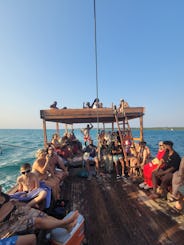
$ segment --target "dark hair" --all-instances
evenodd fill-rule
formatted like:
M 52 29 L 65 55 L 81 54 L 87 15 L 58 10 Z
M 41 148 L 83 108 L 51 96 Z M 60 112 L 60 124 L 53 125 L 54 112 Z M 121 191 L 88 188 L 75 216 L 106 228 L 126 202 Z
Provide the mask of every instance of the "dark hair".
M 29 163 L 26 163 L 22 164 L 21 168 L 28 169 L 26 168 L 31 168 L 31 165 Z
M 169 146 L 173 147 L 173 142 L 171 141 L 164 141 L 163 144 L 165 145 L 169 145 Z
M 141 141 L 140 144 L 143 145 L 147 143 L 145 141 Z

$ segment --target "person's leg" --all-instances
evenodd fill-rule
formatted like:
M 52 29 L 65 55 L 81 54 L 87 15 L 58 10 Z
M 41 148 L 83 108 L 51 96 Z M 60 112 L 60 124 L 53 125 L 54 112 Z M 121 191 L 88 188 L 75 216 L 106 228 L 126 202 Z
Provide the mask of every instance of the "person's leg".
M 18 236 L 18 238 L 16 242 L 16 245 L 24 245 L 22 244 L 31 245 L 36 245 L 36 235 L 34 234 L 27 234 L 29 235 L 24 235 Z
M 160 179 L 159 174 L 164 171 L 162 169 L 158 169 L 152 172 L 152 179 L 153 187 L 153 191 L 156 195 L 156 191 L 158 186 L 160 182 Z
M 122 173 L 122 177 L 126 176 L 125 175 L 125 164 L 123 158 L 121 158 L 123 157 L 119 158 L 120 164 L 121 162 Z
M 161 183 L 160 188 L 161 186 L 162 193 L 161 195 L 165 198 L 167 197 L 168 189 L 168 188 L 171 184 L 172 182 L 172 178 L 173 174 L 172 173 L 169 173 L 165 174 L 165 175 L 161 177 Z
M 182 183 L 181 177 L 178 173 L 180 172 L 176 171 L 173 175 L 172 180 L 172 197 L 176 199 L 177 199 L 178 194 L 178 190 L 180 186 Z
M 86 161 L 86 169 L 89 174 L 90 171 L 90 162 L 88 158 Z
M 138 161 L 136 157 L 131 157 L 130 160 L 130 166 L 131 172 L 130 173 L 131 175 L 135 175 L 136 173 L 136 169 L 138 166 L 137 167 Z
M 113 161 L 115 166 L 116 176 L 119 177 L 118 163 L 118 160 L 116 156 L 114 154 L 113 159 Z
M 95 169 L 98 176 L 99 173 L 99 162 L 98 157 L 96 157 L 94 158 L 95 164 Z
M 179 211 L 183 209 L 183 207 L 184 199 L 183 201 L 184 197 L 180 194 L 179 200 L 177 201 L 176 202 L 174 207 L 178 210 L 179 210 Z
M 77 219 L 79 215 L 78 211 L 75 211 L 72 215 L 66 218 L 62 219 L 57 219 L 51 216 L 39 217 L 38 216 L 35 220 L 35 228 L 37 229 L 41 229 L 48 230 L 56 228 L 64 228 L 68 230 L 72 229 L 76 224 L 77 220 Z

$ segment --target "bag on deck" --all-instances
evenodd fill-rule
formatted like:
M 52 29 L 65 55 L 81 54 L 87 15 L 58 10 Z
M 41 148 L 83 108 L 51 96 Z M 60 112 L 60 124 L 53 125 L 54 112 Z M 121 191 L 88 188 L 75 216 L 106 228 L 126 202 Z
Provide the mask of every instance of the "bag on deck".
M 58 219 L 63 219 L 70 211 L 70 205 L 69 200 L 59 199 L 61 200 L 58 200 L 56 201 L 52 210 L 48 212 L 48 214 Z

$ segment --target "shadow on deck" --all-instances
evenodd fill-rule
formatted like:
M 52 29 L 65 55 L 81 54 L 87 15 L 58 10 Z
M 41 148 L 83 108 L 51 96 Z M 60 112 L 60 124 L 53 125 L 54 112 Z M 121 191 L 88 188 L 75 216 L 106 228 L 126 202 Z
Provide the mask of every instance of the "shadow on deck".
M 158 203 L 149 199 L 145 192 L 141 191 L 138 187 L 129 180 L 116 180 L 114 176 L 104 175 L 100 179 L 94 178 L 90 181 L 85 178 L 78 177 L 76 173 L 81 169 L 70 169 L 70 176 L 66 180 L 62 188 L 62 197 L 71 201 L 71 209 L 78 209 L 85 218 L 86 228 L 85 232 L 88 245 L 148 245 L 164 245 L 166 244 L 179 245 L 183 244 L 184 238 L 184 216 L 182 215 L 175 217 L 170 214 L 166 203 Z

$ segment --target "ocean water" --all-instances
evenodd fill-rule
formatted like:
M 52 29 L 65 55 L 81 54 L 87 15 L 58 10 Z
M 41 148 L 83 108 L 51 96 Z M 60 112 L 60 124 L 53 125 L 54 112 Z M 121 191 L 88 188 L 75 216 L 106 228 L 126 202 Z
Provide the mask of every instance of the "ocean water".
M 4 192 L 14 186 L 16 182 L 16 178 L 18 177 L 19 173 L 20 166 L 25 162 L 33 163 L 35 159 L 35 154 L 38 149 L 43 147 L 43 130 L 36 130 L 14 129 L 0 129 L 0 185 L 2 185 Z M 169 140 L 173 141 L 174 145 L 174 149 L 179 153 L 181 157 L 184 156 L 184 130 L 180 130 L 172 129 L 174 130 L 166 129 L 144 129 L 144 139 L 147 143 L 151 150 L 152 156 L 156 155 L 158 147 L 158 142 L 161 140 Z M 75 129 L 75 134 L 78 139 L 83 143 L 83 136 L 79 129 Z M 96 145 L 97 139 L 97 130 L 92 128 L 91 135 Z M 47 130 L 48 141 L 51 140 L 53 133 L 55 133 L 55 130 Z M 139 137 L 139 131 L 133 128 L 132 133 L 134 137 Z M 60 130 L 60 135 L 63 135 L 64 130 Z

